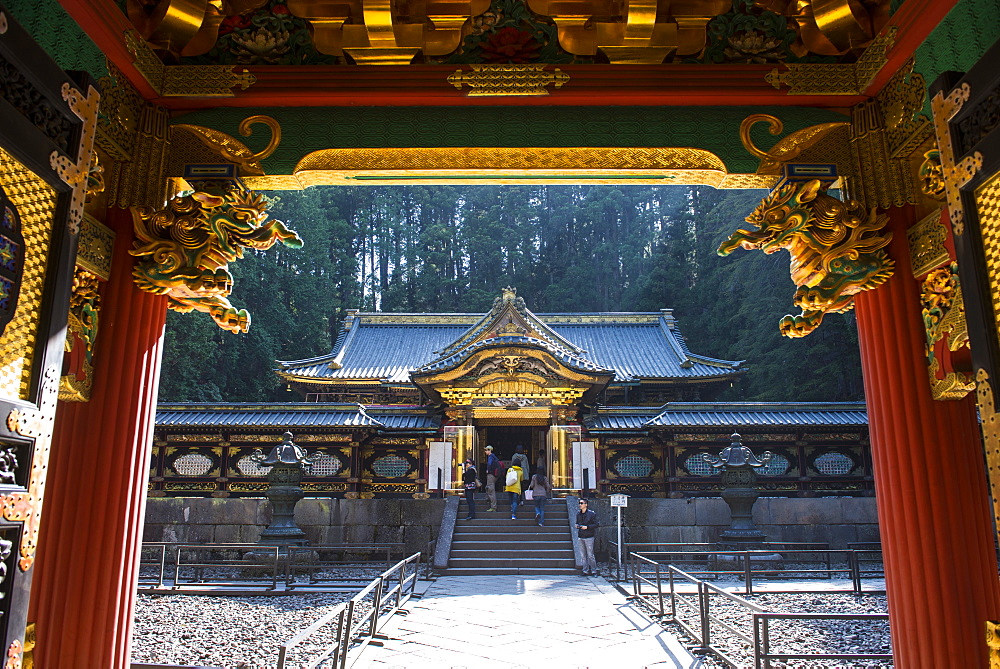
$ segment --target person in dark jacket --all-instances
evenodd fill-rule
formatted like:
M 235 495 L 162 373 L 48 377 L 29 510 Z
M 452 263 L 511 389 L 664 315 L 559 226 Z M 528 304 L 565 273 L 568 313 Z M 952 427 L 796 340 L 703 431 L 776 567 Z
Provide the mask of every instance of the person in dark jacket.
M 486 467 L 486 491 L 489 504 L 488 512 L 497 512 L 496 483 L 500 474 L 500 460 L 494 453 L 494 447 L 491 445 L 486 445 L 485 452 L 487 456 Z
M 526 488 L 529 478 L 529 458 L 524 452 L 524 447 L 520 444 L 516 446 L 516 452 L 511 461 L 511 465 L 516 465 L 521 468 L 522 478 L 522 491 Z
M 476 511 L 474 495 L 478 486 L 477 477 L 477 472 L 471 458 L 465 460 L 462 480 L 466 498 L 469 508 L 468 514 L 465 520 L 475 519 Z
M 589 509 L 589 503 L 587 499 L 580 499 L 576 523 L 580 548 L 583 555 L 584 565 L 582 575 L 587 576 L 597 576 L 597 565 L 594 550 L 594 545 L 596 530 L 600 525 L 595 512 Z

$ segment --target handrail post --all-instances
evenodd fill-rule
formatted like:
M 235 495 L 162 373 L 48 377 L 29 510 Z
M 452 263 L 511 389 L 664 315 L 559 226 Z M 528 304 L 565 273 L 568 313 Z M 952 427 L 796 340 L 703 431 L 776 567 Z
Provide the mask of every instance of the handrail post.
M 181 547 L 179 545 L 176 549 L 175 558 L 175 566 L 174 585 L 175 589 L 178 586 L 180 565 Z
M 856 551 L 852 550 L 848 554 L 848 561 L 855 594 L 861 594 L 862 588 L 860 570 Z
M 382 607 L 382 596 L 384 588 L 385 576 L 383 575 L 379 577 L 378 584 L 376 587 L 370 625 L 369 637 L 374 639 L 377 631 L 377 626 L 378 616 Z
M 273 564 L 272 573 L 272 584 L 271 589 L 276 591 L 277 587 L 277 582 L 280 558 L 280 546 L 274 546 Z
M 759 624 L 761 623 L 757 613 L 752 613 L 753 638 L 754 658 L 754 669 L 761 669 L 760 662 L 761 664 L 761 642 Z
M 744 565 L 745 587 L 745 594 L 749 595 L 752 594 L 752 579 L 750 555 L 749 551 L 744 551 Z
M 698 591 L 700 606 L 699 605 L 702 631 L 702 648 L 707 652 L 710 648 L 710 604 L 708 590 L 705 586 L 705 582 L 698 580 Z
M 657 591 L 658 601 L 659 617 L 662 619 L 664 615 L 663 598 L 661 576 L 661 566 L 659 562 L 656 562 L 656 573 Z
M 633 595 L 638 599 L 642 599 L 639 591 L 639 584 L 637 572 L 634 568 L 632 571 Z
M 769 632 L 769 619 L 765 616 L 762 621 L 762 641 L 763 653 L 765 656 L 770 655 Z M 763 669 L 771 669 L 770 658 L 763 659 Z
M 397 611 L 401 608 L 402 598 L 405 580 L 405 576 L 409 562 L 410 561 L 404 561 L 399 570 L 398 585 L 398 589 L 396 595 L 396 603 L 395 607 Z
M 341 654 L 340 663 L 340 669 L 345 669 L 348 651 L 352 640 L 353 630 L 353 621 L 355 602 L 353 598 L 348 603 L 345 630 L 343 640 L 344 646 Z
M 337 620 L 336 641 L 336 649 L 333 657 L 331 666 L 335 669 L 340 663 L 341 656 L 346 656 L 346 644 L 344 640 L 344 625 L 347 606 L 341 610 Z
M 670 589 L 671 619 L 672 621 L 676 621 L 677 616 L 676 611 L 676 603 L 675 582 L 674 571 L 672 568 L 668 568 L 669 583 Z

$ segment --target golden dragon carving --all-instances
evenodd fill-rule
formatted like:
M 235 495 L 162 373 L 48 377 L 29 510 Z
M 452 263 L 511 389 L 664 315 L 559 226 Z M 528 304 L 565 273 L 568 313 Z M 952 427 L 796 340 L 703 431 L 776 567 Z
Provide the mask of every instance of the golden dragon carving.
M 136 285 L 144 291 L 168 296 L 170 309 L 184 313 L 194 310 L 208 313 L 221 328 L 234 332 L 247 332 L 251 315 L 244 309 L 235 309 L 227 299 L 232 290 L 233 278 L 227 268 L 229 263 L 243 256 L 243 248 L 269 249 L 278 241 L 291 248 L 301 248 L 302 239 L 278 220 L 267 221 L 267 204 L 263 197 L 253 192 L 234 190 L 222 196 L 195 191 L 172 198 L 164 209 L 138 208 L 134 216 L 137 241 L 131 254 L 138 258 L 133 274 Z
M 802 183 L 790 183 L 771 192 L 746 219 L 756 230 L 738 230 L 719 246 L 718 255 L 726 256 L 738 248 L 758 249 L 769 255 L 783 248 L 791 254 L 790 274 L 797 287 L 792 303 L 801 309 L 800 315 L 786 315 L 779 322 L 781 333 L 788 337 L 804 337 L 818 327 L 826 313 L 842 313 L 852 309 L 854 295 L 882 284 L 892 275 L 894 264 L 883 249 L 891 239 L 891 234 L 878 234 L 888 221 L 887 217 L 868 212 L 856 201 L 843 202 L 823 192 L 819 180 Z

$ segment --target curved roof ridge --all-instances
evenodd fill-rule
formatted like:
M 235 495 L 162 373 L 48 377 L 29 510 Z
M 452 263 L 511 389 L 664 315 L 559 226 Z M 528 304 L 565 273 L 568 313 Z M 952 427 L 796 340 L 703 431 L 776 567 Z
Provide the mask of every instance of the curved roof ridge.
M 415 372 L 424 373 L 447 369 L 459 364 L 477 351 L 494 346 L 508 346 L 512 345 L 531 346 L 542 348 L 568 366 L 591 372 L 611 372 L 615 371 L 603 367 L 585 357 L 574 352 L 553 342 L 523 335 L 502 335 L 477 341 L 446 356 L 441 357 L 413 370 Z

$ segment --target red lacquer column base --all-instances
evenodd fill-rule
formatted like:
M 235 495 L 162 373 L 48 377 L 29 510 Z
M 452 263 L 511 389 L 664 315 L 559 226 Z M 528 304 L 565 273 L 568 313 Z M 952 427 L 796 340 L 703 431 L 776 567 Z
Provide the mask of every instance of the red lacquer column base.
M 888 251 L 897 263 L 895 274 L 883 287 L 858 295 L 856 305 L 870 427 L 871 443 L 896 666 L 904 669 L 923 668 L 931 669 L 987 667 L 985 620 L 1000 618 L 1000 592 L 984 461 L 973 394 L 960 401 L 934 401 L 930 396 L 918 286 L 910 270 L 905 229 L 916 222 L 912 208 L 891 209 L 892 242 Z
M 37 623 L 36 667 L 65 669 L 115 669 L 129 667 L 130 631 L 142 530 L 166 304 L 166 298 L 139 291 L 132 282 L 132 220 L 128 211 L 114 209 L 107 223 L 117 232 L 111 276 L 102 299 L 92 398 L 88 403 L 59 403 L 45 495 L 29 617 Z

